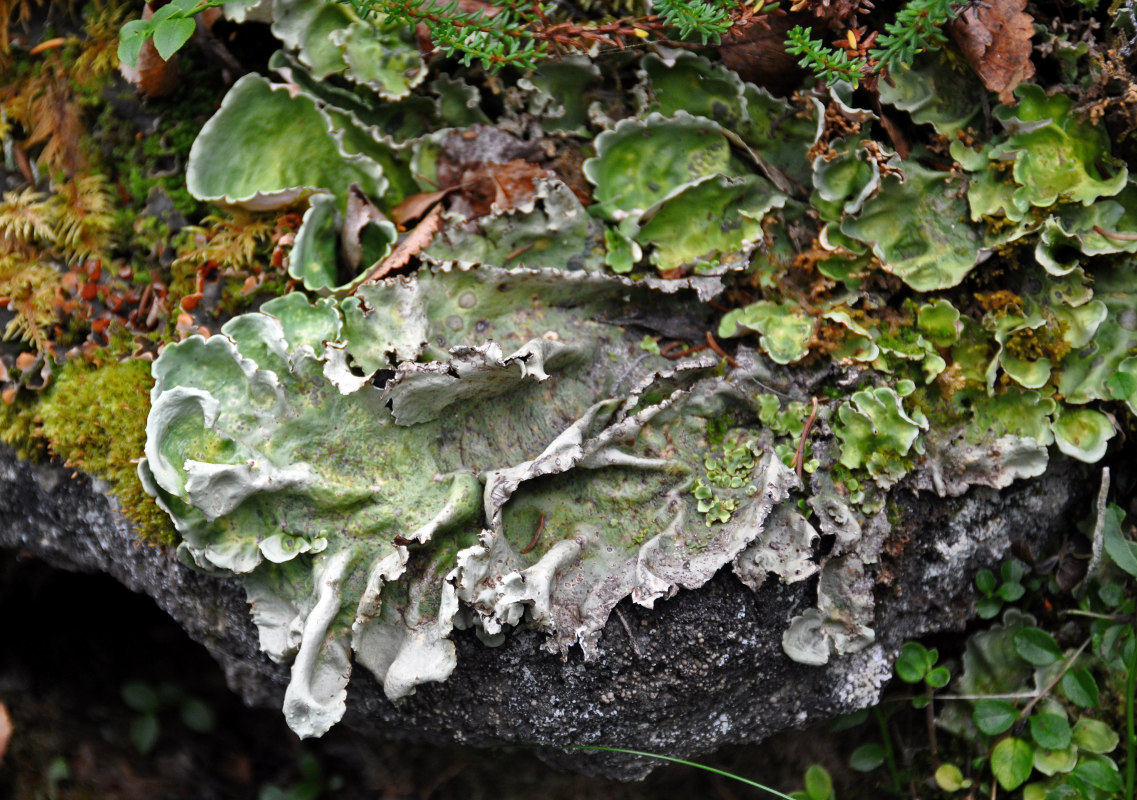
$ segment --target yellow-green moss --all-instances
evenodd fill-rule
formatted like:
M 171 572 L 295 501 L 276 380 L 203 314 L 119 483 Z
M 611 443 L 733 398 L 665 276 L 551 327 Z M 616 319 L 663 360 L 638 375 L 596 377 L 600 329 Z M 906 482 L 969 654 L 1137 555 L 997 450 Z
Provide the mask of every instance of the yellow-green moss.
M 168 518 L 143 489 L 137 474 L 137 461 L 144 452 L 146 419 L 150 408 L 149 392 L 153 383 L 148 362 L 138 361 L 106 364 L 97 369 L 75 359 L 65 365 L 56 375 L 49 392 L 38 405 L 39 436 L 47 441 L 49 449 L 69 465 L 108 481 L 124 512 L 133 523 L 140 537 L 151 544 L 172 544 L 178 538 Z

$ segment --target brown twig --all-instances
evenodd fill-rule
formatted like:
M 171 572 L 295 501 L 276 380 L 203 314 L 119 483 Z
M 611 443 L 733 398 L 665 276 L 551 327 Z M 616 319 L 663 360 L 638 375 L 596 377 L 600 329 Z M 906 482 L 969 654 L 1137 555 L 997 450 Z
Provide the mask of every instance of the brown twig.
M 1097 225 L 1094 225 L 1093 230 L 1099 234 L 1108 238 L 1124 241 L 1137 241 L 1137 234 L 1117 232 L 1107 231 Z
M 519 552 L 522 554 L 526 554 L 533 550 L 537 544 L 545 524 L 545 515 L 542 513 L 539 518 L 537 528 L 531 540 L 526 547 Z
M 724 350 L 717 342 L 710 331 L 706 331 L 706 336 L 707 346 L 718 355 L 727 361 L 730 366 L 738 369 L 739 365 L 735 359 Z
M 816 397 L 812 397 L 812 407 L 811 412 L 805 423 L 795 454 L 791 463 L 794 467 L 799 480 L 803 480 L 803 466 L 805 445 L 818 413 L 818 401 Z
M 1071 668 L 1078 658 L 1091 642 L 1091 638 L 1087 638 L 1067 661 L 1061 671 L 1029 702 L 1024 707 L 1020 712 L 1019 719 L 1026 719 L 1035 705 L 1044 697 L 1048 695 L 1053 688 L 1059 683 L 1062 678 Z
M 709 348 L 707 344 L 687 348 L 679 352 L 666 352 L 661 349 L 661 355 L 666 358 L 674 360 Z

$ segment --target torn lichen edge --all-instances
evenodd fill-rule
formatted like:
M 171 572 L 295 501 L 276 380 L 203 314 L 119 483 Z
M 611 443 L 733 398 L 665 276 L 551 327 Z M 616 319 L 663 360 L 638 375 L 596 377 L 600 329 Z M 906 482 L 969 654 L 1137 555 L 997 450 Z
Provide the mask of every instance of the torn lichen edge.
M 826 476 L 814 473 L 812 504 L 822 533 L 786 502 L 801 483 L 773 452 L 745 380 L 759 367 L 755 355 L 740 351 L 738 370 L 723 376 L 709 354 L 675 363 L 641 350 L 642 334 L 597 320 L 619 318 L 627 303 L 673 306 L 674 315 L 692 314 L 690 302 L 636 282 L 596 273 L 485 269 L 427 272 L 375 284 L 340 302 L 289 295 L 225 324 L 222 336 L 170 345 L 157 362 L 142 480 L 183 534 L 182 559 L 220 575 L 238 575 L 246 588 L 263 650 L 275 661 L 294 664 L 284 709 L 289 723 L 301 736 L 321 735 L 343 715 L 353 656 L 379 678 L 392 701 L 408 695 L 422 682 L 444 680 L 456 665 L 451 629 L 472 627 L 491 644 L 523 621 L 548 633 L 547 648 L 562 653 L 579 643 L 590 660 L 610 611 L 626 596 L 647 607 L 681 588 L 698 588 L 729 562 L 754 589 L 771 573 L 788 583 L 819 575 L 817 610 L 791 622 L 791 632 L 808 628 L 815 641 L 803 647 L 787 632 L 786 653 L 804 663 L 857 651 L 873 641 L 871 582 L 864 569 L 880 553 L 879 527 L 850 508 Z M 766 437 L 748 480 L 730 491 L 731 513 L 715 524 L 705 524 L 691 490 L 705 470 L 710 419 Z M 814 547 L 822 534 L 838 537 L 831 554 L 817 559 Z M 376 371 L 396 361 L 395 375 L 381 388 L 370 384 Z

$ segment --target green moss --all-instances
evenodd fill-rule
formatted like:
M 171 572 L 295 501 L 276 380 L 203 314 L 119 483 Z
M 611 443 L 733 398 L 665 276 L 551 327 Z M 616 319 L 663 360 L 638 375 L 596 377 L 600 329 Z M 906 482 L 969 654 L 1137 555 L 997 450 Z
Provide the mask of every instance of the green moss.
M 173 544 L 176 540 L 176 535 L 167 517 L 144 491 L 138 479 L 136 461 L 144 451 L 146 418 L 150 407 L 149 392 L 153 382 L 148 361 L 134 361 L 107 364 L 97 369 L 77 361 L 70 361 L 57 374 L 49 393 L 38 403 L 38 429 L 28 432 L 46 441 L 51 451 L 69 465 L 107 481 L 120 503 L 124 514 L 133 522 L 140 538 L 153 544 Z
M 35 397 L 26 392 L 21 392 L 11 405 L 0 402 L 0 441 L 16 450 L 18 457 L 24 459 L 35 459 L 46 455 L 46 446 L 39 434 L 38 420 L 36 416 L 38 407 Z

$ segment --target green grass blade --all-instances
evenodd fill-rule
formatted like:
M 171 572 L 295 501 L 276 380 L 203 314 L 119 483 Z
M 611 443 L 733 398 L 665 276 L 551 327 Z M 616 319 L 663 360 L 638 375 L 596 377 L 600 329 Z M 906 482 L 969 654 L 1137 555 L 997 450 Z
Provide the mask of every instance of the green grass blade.
M 784 800 L 795 800 L 793 798 L 767 786 L 723 770 L 694 762 L 658 754 L 622 748 L 598 746 L 572 745 L 572 749 L 620 753 L 645 757 L 679 764 L 699 769 L 728 778 L 743 784 L 757 788 Z

